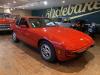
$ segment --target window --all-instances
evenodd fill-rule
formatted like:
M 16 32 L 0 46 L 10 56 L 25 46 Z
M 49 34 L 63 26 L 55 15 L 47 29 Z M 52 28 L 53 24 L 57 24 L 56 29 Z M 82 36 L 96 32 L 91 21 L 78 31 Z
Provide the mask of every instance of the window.
M 0 18 L 4 18 L 3 14 L 0 14 Z
M 27 21 L 23 18 L 22 17 L 19 23 L 19 25 L 27 25 Z
M 26 25 L 28 28 L 28 24 L 27 21 L 23 18 L 21 18 L 21 19 L 18 23 L 19 26 L 24 25 Z
M 51 22 L 53 21 L 47 18 L 29 18 L 29 20 L 28 20 L 30 24 L 30 26 L 31 24 L 33 28 L 44 27 L 49 27 L 58 26 L 53 22 Z
M 16 18 L 16 25 L 19 25 L 20 19 L 19 17 L 17 20 Z

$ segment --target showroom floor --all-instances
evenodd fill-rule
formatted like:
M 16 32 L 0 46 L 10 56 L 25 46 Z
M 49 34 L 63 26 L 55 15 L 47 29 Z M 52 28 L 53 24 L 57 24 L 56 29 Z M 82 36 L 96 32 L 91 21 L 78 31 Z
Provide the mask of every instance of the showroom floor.
M 88 50 L 88 52 L 87 52 L 81 57 L 77 59 L 72 60 L 60 63 L 54 63 L 56 64 L 49 63 L 41 59 L 40 54 L 32 48 L 28 46 L 21 42 L 16 44 L 12 42 L 11 37 L 10 35 L 0 35 L 0 75 L 100 75 L 100 40 L 100 36 L 96 36 L 99 38 L 96 38 L 96 46 Z

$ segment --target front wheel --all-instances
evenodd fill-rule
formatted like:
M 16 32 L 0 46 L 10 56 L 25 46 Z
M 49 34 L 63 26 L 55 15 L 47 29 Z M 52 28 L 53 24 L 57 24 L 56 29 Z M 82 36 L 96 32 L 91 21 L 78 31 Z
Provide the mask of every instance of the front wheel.
M 12 32 L 12 40 L 15 42 L 19 42 L 18 38 L 16 37 L 16 33 L 14 32 Z
M 42 41 L 44 42 L 41 42 L 40 47 L 41 52 L 40 50 L 42 58 L 47 61 L 51 62 L 55 62 L 56 60 L 56 53 L 54 48 L 52 44 L 46 41 Z

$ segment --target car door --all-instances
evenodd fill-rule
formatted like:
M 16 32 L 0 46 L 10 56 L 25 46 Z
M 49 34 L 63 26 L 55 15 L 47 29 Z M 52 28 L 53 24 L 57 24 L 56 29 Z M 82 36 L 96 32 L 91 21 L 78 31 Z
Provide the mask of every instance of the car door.
M 23 39 L 22 36 L 22 29 L 20 25 L 21 25 L 22 21 L 22 19 L 17 19 L 16 22 L 16 24 L 14 28 L 14 32 L 16 33 L 18 39 L 21 39 L 19 40 Z
M 40 28 L 32 27 L 28 20 L 26 19 L 24 19 L 23 24 L 23 25 L 27 25 L 25 26 L 27 27 L 21 28 L 22 38 L 23 36 L 23 41 L 32 46 L 36 47 L 37 46 L 37 42 L 40 37 L 41 36 L 37 34 L 37 30 Z M 36 26 L 37 24 L 34 23 L 35 21 L 36 22 L 36 20 L 35 19 L 31 20 L 34 21 L 34 22 L 31 22 L 35 24 L 34 25 Z M 30 24 L 30 26 L 28 25 Z
M 18 27 L 17 27 L 19 32 L 18 33 L 21 40 L 27 43 L 29 42 L 27 40 L 29 39 L 27 38 L 28 32 L 27 31 L 29 28 L 27 21 L 26 22 L 25 18 L 21 18 L 21 19 L 19 23 Z
M 30 28 L 26 19 L 22 18 L 20 22 L 19 26 L 21 29 L 20 30 L 21 36 L 21 40 L 30 45 L 33 45 L 34 38 L 32 38 L 32 35 L 35 33 L 31 32 L 31 29 L 34 30 L 34 29 Z

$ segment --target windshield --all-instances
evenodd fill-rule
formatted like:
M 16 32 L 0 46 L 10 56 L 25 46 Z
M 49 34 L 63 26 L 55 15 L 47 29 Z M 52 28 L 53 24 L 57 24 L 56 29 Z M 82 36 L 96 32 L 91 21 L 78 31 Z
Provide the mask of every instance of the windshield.
M 4 15 L 0 14 L 0 18 L 3 18 L 3 16 Z
M 32 26 L 32 27 L 36 28 L 34 27 L 48 27 L 57 26 L 57 24 L 56 24 L 51 20 L 48 18 L 29 18 L 29 22 Z
M 0 18 L 12 18 L 10 14 L 0 14 Z
M 73 24 L 69 19 L 65 18 L 61 17 L 63 18 L 52 18 L 53 21 L 59 26 L 70 28 Z

